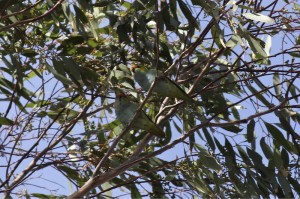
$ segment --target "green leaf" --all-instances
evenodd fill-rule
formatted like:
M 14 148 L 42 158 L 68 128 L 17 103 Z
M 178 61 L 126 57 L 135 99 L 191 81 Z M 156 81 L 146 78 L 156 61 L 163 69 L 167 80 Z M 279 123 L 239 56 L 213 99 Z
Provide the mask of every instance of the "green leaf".
M 282 96 L 282 89 L 280 84 L 281 82 L 280 78 L 278 73 L 275 73 L 273 76 L 273 85 L 276 87 L 274 87 L 276 95 L 277 95 L 277 99 L 282 102 L 284 99 Z
M 206 140 L 208 143 L 210 147 L 214 152 L 216 148 L 212 137 L 206 128 L 203 128 L 202 130 L 206 139 Z
M 163 16 L 161 12 L 159 12 L 157 18 L 158 18 L 157 21 L 157 25 L 159 33 L 163 33 L 164 31 L 164 21 Z
M 14 23 L 18 22 L 18 18 L 17 20 L 16 16 L 13 15 L 8 18 Z M 12 14 L 14 12 L 12 10 L 8 9 L 5 11 L 9 14 Z M 3 3 L 5 2 L 0 2 Z
M 218 138 L 214 137 L 214 140 L 218 148 L 222 154 L 226 156 L 226 150 L 225 150 L 223 145 L 221 144 L 220 143 Z
M 111 3 L 113 1 L 100 0 L 102 1 L 92 4 L 92 6 L 97 7 L 104 7 Z
M 113 187 L 112 183 L 113 185 L 113 183 L 118 184 L 120 184 L 124 181 L 119 180 L 119 178 L 115 178 L 112 180 L 110 180 L 114 183 L 108 182 L 106 182 L 101 185 L 101 188 L 104 190 L 108 190 L 110 191 L 105 191 L 105 193 L 106 197 L 111 198 L 112 198 L 112 190 L 109 189 Z
M 88 23 L 89 20 L 88 20 L 86 16 L 81 9 L 77 7 L 77 6 L 73 4 L 74 9 L 76 14 L 76 18 L 78 19 L 84 24 Z
M 260 145 L 264 154 L 266 158 L 270 160 L 271 158 L 272 160 L 274 156 L 272 151 L 268 145 L 267 145 L 265 141 L 265 137 L 263 137 L 260 141 Z
M 242 14 L 245 18 L 249 19 L 265 23 L 273 23 L 276 21 L 270 17 L 263 15 L 259 13 L 244 13 Z
M 243 160 L 243 164 L 247 164 L 245 165 L 250 166 L 252 165 L 252 163 L 248 156 L 242 147 L 238 146 L 237 147 L 237 148 L 239 152 L 239 153 Z
M 232 109 L 231 110 L 233 115 L 236 120 L 240 120 L 240 115 L 236 107 L 234 106 L 230 108 Z
M 93 39 L 89 39 L 88 38 L 87 43 L 89 46 L 94 48 L 98 46 L 98 43 Z
M 136 186 L 133 184 L 131 184 L 130 190 L 131 194 L 131 198 L 140 199 L 142 198 L 140 193 Z
M 113 27 L 116 23 L 118 20 L 118 16 L 114 14 L 108 13 L 107 11 L 106 16 L 108 17 L 110 26 Z
M 263 58 L 267 57 L 267 55 L 265 51 L 261 45 L 262 42 L 264 45 L 264 42 L 255 37 L 249 32 L 246 30 L 245 30 L 241 24 L 238 24 L 238 30 L 241 35 L 246 39 L 250 47 L 254 54 L 255 54 L 256 58 Z
M 242 131 L 243 130 L 236 126 L 227 126 L 225 127 L 221 127 L 221 128 L 234 133 L 238 133 Z
M 298 96 L 296 90 L 297 90 L 299 94 L 300 90 L 300 89 L 294 86 L 295 85 L 289 85 L 291 84 L 290 81 L 287 81 L 287 86 L 290 87 L 290 92 L 292 96 L 298 104 Z
M 221 165 L 218 162 L 213 156 L 201 155 L 200 160 L 199 162 L 205 166 L 206 167 L 214 170 L 218 172 L 220 172 L 222 169 Z
M 289 155 L 287 151 L 283 148 L 282 147 L 281 154 L 281 158 L 283 162 L 285 168 L 286 167 L 287 168 L 288 167 L 290 162 L 289 157 Z
M 29 57 L 34 57 L 39 54 L 34 51 L 36 50 L 30 49 L 24 49 L 21 54 L 24 56 Z
M 292 150 L 290 145 L 289 144 L 287 140 L 279 130 L 274 126 L 273 125 L 266 122 L 264 122 L 265 125 L 268 131 L 276 141 L 278 143 L 282 146 L 287 150 L 290 151 Z
M 246 175 L 247 183 L 248 183 L 247 190 L 246 194 L 244 196 L 248 198 L 248 197 L 251 198 L 251 197 L 255 198 L 259 198 L 259 195 L 261 192 L 258 187 L 256 183 L 251 175 L 251 172 L 247 171 Z
M 55 78 L 62 82 L 62 83 L 67 85 L 71 85 L 74 83 L 68 79 L 54 70 L 55 69 L 46 62 L 46 64 L 45 64 L 47 69 L 53 74 Z
M 53 67 L 56 71 L 58 73 L 64 77 L 67 78 L 67 76 L 63 66 L 64 64 L 64 62 L 62 60 L 58 59 L 54 59 L 52 60 L 53 66 Z
M 270 57 L 270 52 L 272 44 L 272 37 L 269 35 L 267 35 L 267 38 L 265 44 L 265 49 L 264 49 L 268 57 L 269 55 Z
M 222 48 L 224 44 L 222 42 L 224 39 L 224 29 L 221 29 L 218 23 L 214 23 L 216 24 L 212 27 L 211 32 L 212 35 L 215 42 L 218 46 L 220 48 Z
M 93 84 L 93 85 L 97 84 L 97 81 L 98 83 L 100 77 L 98 73 L 94 73 L 96 72 L 86 67 L 81 67 L 79 68 L 78 68 L 83 81 L 88 85 L 89 84 Z
M 236 167 L 237 163 L 236 162 L 236 154 L 234 150 L 232 145 L 226 137 L 225 140 L 225 146 L 226 150 L 227 150 L 225 155 L 227 167 L 228 166 L 232 168 Z
M 161 12 L 164 22 L 165 26 L 166 24 L 166 29 L 169 30 L 173 30 L 175 29 L 174 25 L 175 24 L 171 22 L 171 18 L 175 21 L 175 19 L 171 17 L 170 13 L 169 10 L 170 9 L 168 3 L 165 1 L 161 1 L 161 6 L 163 9 L 162 8 Z
M 169 3 L 171 12 L 175 20 L 178 22 L 177 11 L 177 0 L 170 0 Z
M 11 74 L 16 70 L 16 66 L 14 64 L 10 64 L 12 63 L 7 59 L 5 58 L 7 57 L 3 56 L 1 57 L 1 61 L 3 61 L 6 66 L 7 66 L 10 71 L 10 75 Z
M 248 85 L 248 88 L 256 98 L 260 100 L 265 106 L 269 107 L 269 108 L 273 106 L 266 98 L 253 87 L 250 85 Z
M 190 10 L 187 6 L 182 0 L 179 0 L 177 1 L 181 10 L 189 22 L 190 26 L 193 27 L 197 27 L 195 28 L 199 29 L 199 25 L 197 21 L 193 16 Z
M 85 41 L 85 39 L 83 35 L 77 34 L 76 35 L 72 35 L 70 36 L 66 39 L 61 42 L 61 46 L 57 48 L 59 49 L 64 48 L 70 46 L 72 46 L 84 43 Z
M 274 113 L 279 117 L 280 124 L 282 128 L 286 131 L 288 135 L 291 135 L 298 138 L 299 136 L 294 130 L 289 121 L 290 119 L 290 115 L 286 112 L 286 108 Z M 285 148 L 290 152 L 296 154 L 298 154 L 299 153 L 297 149 L 295 148 L 294 144 L 286 140 L 290 147 L 289 149 Z
M 195 134 L 191 134 L 190 136 L 189 134 L 189 147 L 190 151 L 192 151 L 194 147 L 195 141 Z
M 171 64 L 173 63 L 173 59 L 169 50 L 170 47 L 165 43 L 163 42 L 160 43 L 161 47 L 161 53 L 165 58 L 166 56 L 167 61 Z
M 282 174 L 277 174 L 277 178 L 280 184 L 282 189 L 283 189 L 285 196 L 285 198 L 294 198 L 291 190 L 290 185 L 286 178 L 281 175 Z
M 300 195 L 300 185 L 299 180 L 296 180 L 289 175 L 288 178 L 289 183 L 293 186 L 293 189 L 298 193 L 296 194 Z
M 0 76 L 0 85 L 4 86 L 9 89 L 5 91 L 1 89 L 1 90 L 5 92 L 9 90 L 16 90 L 18 97 L 17 97 L 12 100 L 16 103 L 18 103 L 22 106 L 20 103 L 21 102 L 17 102 L 19 98 L 19 97 L 23 97 L 27 100 L 34 103 L 34 100 L 32 99 L 34 96 L 34 94 L 32 92 L 25 88 L 23 86 L 21 89 L 19 84 L 16 85 L 13 83 L 4 78 L 1 78 Z M 12 95 L 9 92 L 6 94 Z M 23 109 L 22 107 L 21 109 Z
M 126 24 L 122 24 L 117 27 L 117 32 L 119 39 L 120 42 L 131 43 L 131 41 L 128 35 L 127 28 L 126 29 Z
M 57 168 L 61 170 L 66 174 L 68 178 L 75 180 L 78 182 L 83 182 L 83 179 L 80 178 L 80 173 L 79 175 L 78 171 L 66 166 L 58 166 Z
M 198 5 L 202 7 L 205 11 L 208 14 L 216 18 L 219 14 L 218 15 L 219 9 L 217 8 L 219 8 L 218 4 L 216 2 L 212 1 L 204 1 L 196 0 L 192 0 L 192 2 L 194 5 Z
M 252 161 L 254 164 L 255 165 L 262 165 L 262 158 L 263 160 L 262 156 L 255 151 L 248 148 L 247 147 L 247 152 L 249 156 L 252 160 Z
M 262 46 L 260 45 L 259 40 L 251 35 L 246 34 L 246 36 L 245 37 L 249 44 L 251 49 L 259 59 L 260 57 L 265 58 L 267 57 L 267 55 Z
M 11 120 L 7 118 L 3 117 L 0 116 L 0 125 L 9 125 L 10 126 L 14 125 L 14 122 Z
M 78 64 L 73 61 L 74 60 L 66 57 L 62 57 L 63 61 L 64 64 L 62 65 L 65 71 L 69 76 L 70 78 L 73 82 L 75 84 L 79 87 L 77 88 L 81 88 L 83 83 L 81 76 L 80 71 Z
M 289 52 L 287 53 L 294 57 L 300 58 L 300 53 L 296 52 Z
M 255 138 L 255 133 L 254 129 L 255 127 L 255 123 L 254 119 L 252 119 L 247 126 L 247 133 L 246 137 L 248 142 L 251 143 L 252 143 L 252 142 Z
M 165 178 L 166 181 L 170 181 L 174 179 L 175 179 L 176 175 L 176 172 L 171 172 L 167 174 Z
M 31 193 L 33 194 L 29 194 L 33 197 L 44 199 L 56 199 L 57 197 L 58 196 L 44 194 L 38 193 Z
M 238 35 L 234 35 L 227 41 L 226 46 L 232 49 L 238 44 L 242 44 L 242 40 L 240 36 Z

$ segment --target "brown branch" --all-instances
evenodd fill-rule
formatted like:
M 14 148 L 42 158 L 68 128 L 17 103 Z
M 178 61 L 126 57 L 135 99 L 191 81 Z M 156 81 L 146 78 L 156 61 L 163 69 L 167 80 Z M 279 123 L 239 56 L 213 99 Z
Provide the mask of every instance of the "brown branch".
M 50 10 L 43 14 L 37 17 L 29 19 L 16 22 L 12 24 L 6 26 L 2 28 L 0 28 L 0 32 L 3 31 L 4 31 L 17 26 L 27 24 L 31 22 L 37 21 L 45 17 L 53 12 L 64 0 L 59 0 Z
M 0 20 L 3 20 L 10 17 L 21 14 L 27 11 L 36 6 L 44 0 L 40 0 L 30 6 L 22 10 L 21 11 L 6 15 L 0 17 Z

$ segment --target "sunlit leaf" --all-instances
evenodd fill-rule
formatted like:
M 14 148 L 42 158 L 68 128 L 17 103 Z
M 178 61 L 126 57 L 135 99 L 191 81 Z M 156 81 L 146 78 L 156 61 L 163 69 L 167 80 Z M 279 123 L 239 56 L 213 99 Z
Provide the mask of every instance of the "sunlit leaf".
M 265 49 L 264 49 L 268 57 L 269 55 L 270 57 L 270 53 L 272 45 L 272 38 L 269 34 L 266 39 Z
M 265 51 L 259 42 L 260 41 L 256 38 L 255 38 L 251 35 L 245 34 L 245 37 L 248 42 L 248 44 L 249 44 L 252 51 L 257 55 L 260 55 L 257 57 L 261 57 L 260 56 L 264 58 L 268 56 L 267 55 Z
M 271 17 L 263 15 L 264 14 L 256 13 L 244 13 L 242 14 L 245 18 L 261 22 L 268 23 L 273 23 L 275 22 L 274 19 L 271 18 Z
M 281 81 L 279 76 L 278 73 L 275 73 L 273 76 L 273 83 L 275 87 L 274 88 L 277 95 L 277 97 L 280 101 L 284 100 L 281 98 L 284 98 L 280 95 L 282 95 L 282 90 L 281 85 L 279 85 Z

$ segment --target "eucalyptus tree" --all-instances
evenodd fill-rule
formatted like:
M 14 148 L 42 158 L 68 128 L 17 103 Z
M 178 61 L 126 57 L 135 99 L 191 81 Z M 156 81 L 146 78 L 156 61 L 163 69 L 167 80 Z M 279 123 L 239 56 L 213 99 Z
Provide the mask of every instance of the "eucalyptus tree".
M 263 197 L 281 197 L 298 198 L 300 193 L 299 174 L 299 84 L 299 43 L 299 4 L 295 1 L 232 0 L 228 1 L 140 0 L 125 1 L 85 0 L 10 0 L 1 2 L 0 45 L 1 58 L 0 89 L 1 106 L 0 111 L 0 136 L 1 170 L 0 192 L 6 198 L 18 196 L 46 198 L 58 196 L 67 198 L 129 196 L 133 198 L 149 197 L 154 198 L 201 197 L 218 198 Z M 140 77 L 131 69 L 139 68 Z M 119 103 L 126 98 L 128 103 Z M 177 90 L 181 95 L 173 94 Z

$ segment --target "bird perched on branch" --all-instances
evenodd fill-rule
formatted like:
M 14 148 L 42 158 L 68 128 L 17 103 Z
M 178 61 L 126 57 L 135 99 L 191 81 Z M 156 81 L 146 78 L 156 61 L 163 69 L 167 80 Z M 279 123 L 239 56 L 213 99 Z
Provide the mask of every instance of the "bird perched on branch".
M 116 92 L 116 98 L 114 106 L 115 106 L 115 110 L 117 118 L 123 125 L 127 125 L 130 123 L 133 118 L 135 114 L 137 114 L 136 118 L 134 122 L 131 127 L 136 130 L 140 130 L 140 129 L 159 137 L 165 137 L 165 132 L 154 123 L 146 114 L 142 109 L 140 112 L 136 113 L 139 106 L 139 104 L 135 102 L 128 96 L 123 93 L 119 92 Z
M 151 86 L 155 79 L 156 77 L 157 79 L 153 89 L 153 92 L 162 97 L 168 97 L 181 99 L 185 101 L 191 102 L 193 101 L 185 91 L 175 83 L 175 82 L 168 78 L 163 76 L 157 76 L 156 71 L 157 70 L 152 69 L 148 69 L 145 67 L 140 67 L 134 64 L 133 64 L 130 69 L 133 75 L 134 80 L 139 84 L 144 91 L 148 92 Z

